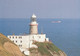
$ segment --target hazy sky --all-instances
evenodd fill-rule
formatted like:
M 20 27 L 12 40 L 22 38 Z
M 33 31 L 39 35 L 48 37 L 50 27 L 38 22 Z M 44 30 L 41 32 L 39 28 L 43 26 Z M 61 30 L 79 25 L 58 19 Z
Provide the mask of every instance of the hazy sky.
M 30 18 L 33 13 L 37 15 L 38 18 L 80 18 L 80 0 L 0 0 L 0 18 Z

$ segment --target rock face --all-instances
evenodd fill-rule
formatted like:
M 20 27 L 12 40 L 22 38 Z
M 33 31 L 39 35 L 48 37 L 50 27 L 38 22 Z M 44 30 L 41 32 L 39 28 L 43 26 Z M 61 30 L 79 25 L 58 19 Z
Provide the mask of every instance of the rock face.
M 39 43 L 41 42 L 35 42 L 37 43 L 33 43 L 35 44 L 39 47 L 37 48 L 32 48 L 28 49 L 30 50 L 30 56 L 67 56 L 63 51 L 56 47 L 53 43 L 49 42 Z
M 21 53 L 17 45 L 16 45 L 7 38 L 7 37 L 0 33 L 0 56 L 26 56 L 22 53 Z

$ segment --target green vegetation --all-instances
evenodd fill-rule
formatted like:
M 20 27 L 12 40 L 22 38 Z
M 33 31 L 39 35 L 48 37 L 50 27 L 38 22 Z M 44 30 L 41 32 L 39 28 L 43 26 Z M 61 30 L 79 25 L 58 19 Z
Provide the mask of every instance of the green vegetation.
M 39 52 L 43 55 L 52 56 L 50 52 L 54 53 L 59 54 L 59 51 L 62 51 L 60 49 L 56 47 L 53 43 L 49 42 L 43 42 L 45 43 L 39 42 L 35 42 L 37 43 L 33 43 L 35 44 L 39 47 L 37 48 L 38 52 Z M 35 48 L 31 48 L 30 51 L 36 50 L 35 49 Z

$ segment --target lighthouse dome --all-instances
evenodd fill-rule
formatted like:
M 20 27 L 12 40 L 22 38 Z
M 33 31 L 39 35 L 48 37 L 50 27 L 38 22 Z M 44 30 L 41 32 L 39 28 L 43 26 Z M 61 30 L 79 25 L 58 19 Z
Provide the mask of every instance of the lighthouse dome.
M 32 18 L 36 18 L 36 15 L 34 14 L 33 13 Z

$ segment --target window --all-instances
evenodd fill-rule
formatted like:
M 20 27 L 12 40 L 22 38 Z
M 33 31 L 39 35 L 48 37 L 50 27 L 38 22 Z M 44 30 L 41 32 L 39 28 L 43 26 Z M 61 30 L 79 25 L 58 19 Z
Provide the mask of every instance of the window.
M 22 45 L 17 45 L 20 47 L 22 47 Z
M 14 40 L 14 37 L 13 38 Z
M 10 36 L 9 38 L 11 38 Z
M 17 37 L 16 38 L 17 40 Z
M 22 41 L 19 42 L 22 43 Z
M 17 44 L 17 41 L 16 42 Z
M 22 37 L 19 37 L 19 39 L 22 39 Z

